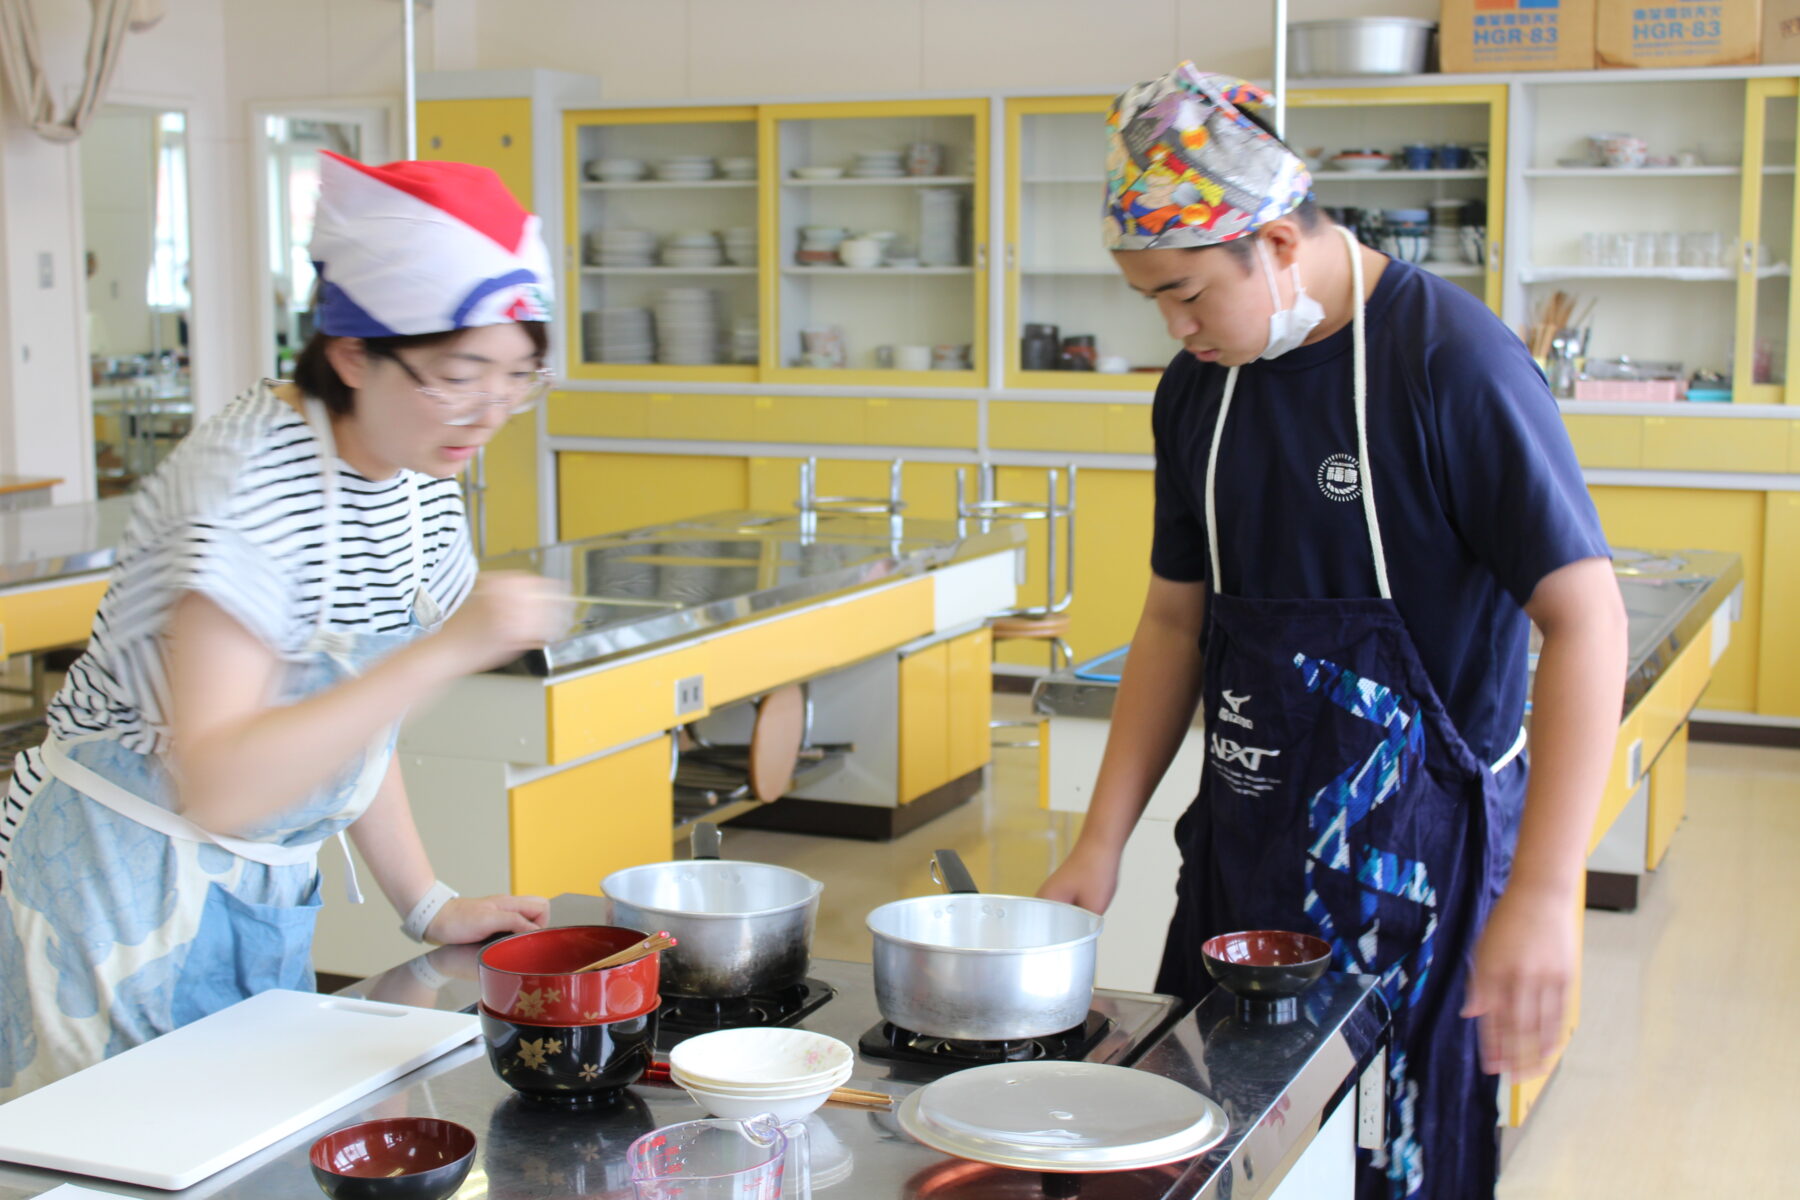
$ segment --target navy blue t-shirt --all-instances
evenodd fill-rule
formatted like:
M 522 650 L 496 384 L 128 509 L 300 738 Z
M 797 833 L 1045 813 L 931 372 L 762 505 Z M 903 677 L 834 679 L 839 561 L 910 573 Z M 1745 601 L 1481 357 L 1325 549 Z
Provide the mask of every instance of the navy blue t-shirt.
M 1609 553 L 1554 398 L 1520 340 L 1469 292 L 1413 265 L 1389 262 L 1366 305 L 1369 451 L 1392 596 L 1448 713 L 1477 757 L 1493 762 L 1516 738 L 1526 701 L 1529 622 L 1522 609 L 1542 577 L 1574 561 Z M 1379 595 L 1356 467 L 1352 330 L 1348 326 L 1320 342 L 1241 368 L 1218 456 L 1216 498 L 1224 592 L 1248 598 L 1359 598 Z M 1170 364 L 1155 398 L 1156 500 L 1152 568 L 1162 578 L 1212 586 L 1205 520 L 1206 465 L 1227 371 L 1183 352 Z

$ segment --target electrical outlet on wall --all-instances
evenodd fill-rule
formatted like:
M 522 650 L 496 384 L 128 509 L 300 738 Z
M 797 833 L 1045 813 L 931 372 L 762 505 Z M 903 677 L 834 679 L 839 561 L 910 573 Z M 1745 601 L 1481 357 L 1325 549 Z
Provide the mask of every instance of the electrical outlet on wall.
M 681 717 L 702 711 L 705 707 L 704 694 L 704 676 L 694 676 L 677 680 L 675 687 L 675 716 Z

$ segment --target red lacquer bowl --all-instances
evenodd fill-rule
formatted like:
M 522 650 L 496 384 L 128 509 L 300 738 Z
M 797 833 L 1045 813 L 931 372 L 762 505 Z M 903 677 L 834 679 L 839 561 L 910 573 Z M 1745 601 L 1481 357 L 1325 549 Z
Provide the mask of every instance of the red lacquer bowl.
M 639 1015 L 659 1005 L 660 952 L 616 968 L 574 974 L 577 969 L 644 940 L 648 933 L 612 926 L 569 926 L 515 934 L 484 947 L 477 958 L 482 1004 L 493 1014 L 511 1022 L 561 1027 L 615 1022 Z
M 476 1135 L 459 1124 L 432 1118 L 406 1117 L 363 1122 L 327 1134 L 313 1144 L 310 1154 L 311 1172 L 323 1191 L 334 1200 L 443 1200 L 456 1192 L 473 1166 Z

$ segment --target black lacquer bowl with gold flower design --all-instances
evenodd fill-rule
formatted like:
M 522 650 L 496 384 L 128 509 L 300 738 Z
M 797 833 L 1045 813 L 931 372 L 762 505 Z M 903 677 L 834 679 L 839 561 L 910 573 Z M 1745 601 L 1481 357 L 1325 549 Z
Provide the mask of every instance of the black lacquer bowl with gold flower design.
M 530 1100 L 580 1108 L 610 1102 L 618 1091 L 637 1081 L 651 1064 L 657 1027 L 657 1009 L 654 1004 L 643 1012 L 614 1021 L 575 1025 L 528 1024 L 496 1015 L 484 1005 L 479 1009 L 490 1064 L 505 1083 Z

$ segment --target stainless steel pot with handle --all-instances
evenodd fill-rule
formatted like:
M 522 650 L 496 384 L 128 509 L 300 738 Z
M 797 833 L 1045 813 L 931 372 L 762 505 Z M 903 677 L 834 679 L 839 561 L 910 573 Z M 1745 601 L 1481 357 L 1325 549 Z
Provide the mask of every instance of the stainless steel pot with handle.
M 880 1015 L 900 1028 L 928 1036 L 973 1040 L 1008 1040 L 1056 1034 L 1081 1024 L 1090 1012 L 1101 917 L 1072 905 L 1034 898 L 980 893 L 956 853 L 939 849 L 933 859 L 933 875 L 951 894 L 899 900 L 879 907 L 866 919 L 873 936 L 873 974 Z
M 616 924 L 647 931 L 669 930 L 680 944 L 663 954 L 660 990 L 666 996 L 726 999 L 780 990 L 803 982 L 810 963 L 810 947 L 822 884 L 800 872 L 775 865 L 720 859 L 721 839 L 717 826 L 703 822 L 694 827 L 692 861 L 642 865 L 615 872 L 600 883 Z

